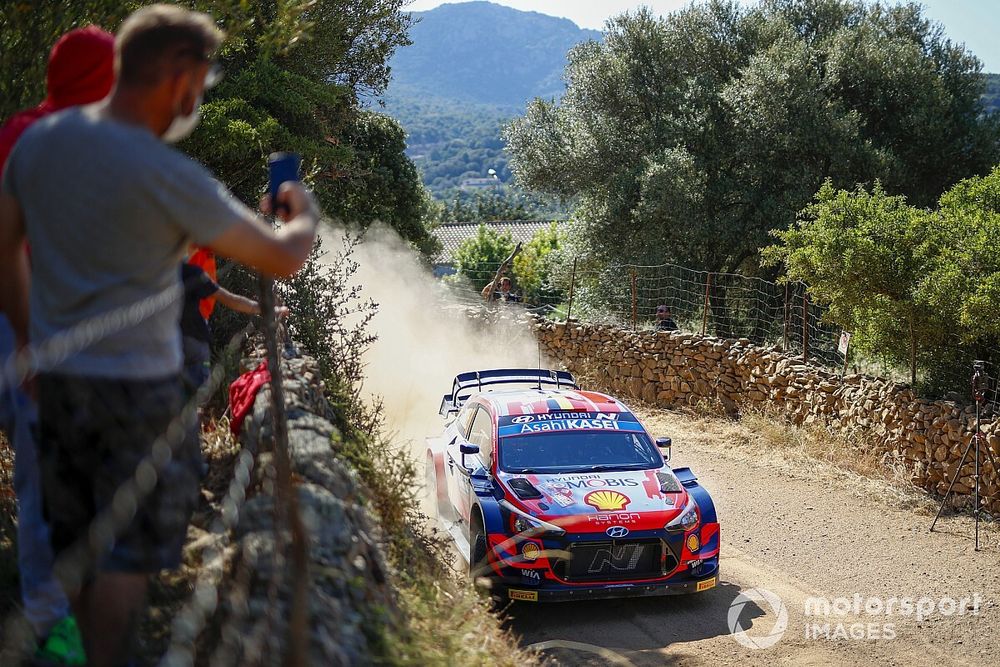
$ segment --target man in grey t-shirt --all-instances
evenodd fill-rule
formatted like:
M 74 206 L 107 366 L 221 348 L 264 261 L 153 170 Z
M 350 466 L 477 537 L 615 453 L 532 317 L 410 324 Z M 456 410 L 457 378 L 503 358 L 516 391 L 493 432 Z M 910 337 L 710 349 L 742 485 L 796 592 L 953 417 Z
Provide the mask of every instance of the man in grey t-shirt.
M 0 309 L 9 317 L 21 346 L 29 342 L 38 364 L 39 442 L 46 509 L 52 525 L 52 545 L 61 558 L 78 564 L 85 555 L 93 565 L 67 584 L 92 666 L 127 662 L 130 635 L 145 599 L 148 574 L 177 565 L 190 514 L 197 497 L 199 446 L 193 421 L 181 423 L 181 346 L 178 323 L 182 296 L 177 267 L 191 240 L 273 276 L 290 276 L 303 264 L 313 245 L 319 215 L 310 195 L 298 185 L 284 185 L 278 196 L 287 211 L 285 226 L 277 233 L 228 193 L 205 169 L 162 142 L 181 138 L 193 129 L 214 52 L 223 37 L 208 16 L 174 6 L 154 5 L 135 12 L 122 26 L 116 38 L 116 86 L 109 98 L 98 104 L 57 114 L 33 126 L 19 141 L 7 164 L 0 197 Z M 89 529 L 132 475 L 150 492 L 131 510 L 128 503 L 117 499 L 115 537 Z M 138 463 L 152 451 L 162 467 L 155 478 L 136 473 Z M 164 435 L 173 448 L 172 458 L 152 449 Z M 30 302 L 24 248 L 26 238 L 31 247 Z

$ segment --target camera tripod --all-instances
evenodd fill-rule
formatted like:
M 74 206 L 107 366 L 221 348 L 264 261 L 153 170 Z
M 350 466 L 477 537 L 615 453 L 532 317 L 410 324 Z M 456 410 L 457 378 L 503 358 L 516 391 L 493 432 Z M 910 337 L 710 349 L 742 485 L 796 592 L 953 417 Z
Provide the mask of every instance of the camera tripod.
M 976 360 L 973 365 L 972 392 L 976 407 L 975 432 L 966 447 L 953 477 L 930 528 L 933 533 L 937 521 L 941 516 L 956 483 L 961 476 L 970 451 L 975 447 L 974 488 L 975 549 L 978 553 L 980 549 L 979 537 L 981 516 L 983 512 L 980 493 L 981 477 L 980 463 L 981 459 L 980 449 L 982 444 L 987 457 L 992 465 L 995 477 L 1000 475 L 1000 471 L 993 453 L 988 443 L 983 443 L 985 438 L 981 430 L 981 415 L 985 401 L 986 380 L 985 367 L 985 362 Z M 985 512 L 990 518 L 994 518 L 991 513 Z

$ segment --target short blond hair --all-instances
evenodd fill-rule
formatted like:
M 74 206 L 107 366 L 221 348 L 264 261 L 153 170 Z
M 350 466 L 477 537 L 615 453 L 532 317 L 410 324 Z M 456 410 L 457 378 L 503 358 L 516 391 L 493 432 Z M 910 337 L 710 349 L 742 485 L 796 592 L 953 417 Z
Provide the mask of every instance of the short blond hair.
M 154 4 L 137 10 L 124 21 L 117 33 L 115 45 L 115 63 L 118 82 L 126 86 L 153 86 L 172 73 L 191 62 L 206 62 L 210 60 L 224 39 L 224 34 L 209 15 L 174 5 Z

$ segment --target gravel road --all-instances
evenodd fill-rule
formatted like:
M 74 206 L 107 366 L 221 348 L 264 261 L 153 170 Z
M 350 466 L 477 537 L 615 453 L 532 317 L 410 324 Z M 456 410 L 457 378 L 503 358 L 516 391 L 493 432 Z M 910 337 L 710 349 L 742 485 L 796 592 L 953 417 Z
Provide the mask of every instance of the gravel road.
M 881 498 L 867 485 L 862 493 L 854 482 L 821 465 L 777 465 L 774 458 L 763 460 L 739 447 L 740 430 L 724 421 L 695 423 L 677 412 L 644 412 L 643 421 L 654 434 L 674 436 L 674 466 L 689 465 L 715 498 L 722 529 L 721 585 L 695 596 L 535 605 L 520 602 L 508 609 L 508 623 L 525 645 L 534 645 L 557 664 L 686 665 L 943 665 L 1000 664 L 1000 531 L 990 525 L 984 533 L 982 551 L 973 551 L 971 518 L 945 517 L 934 534 L 927 531 L 931 521 L 925 499 L 903 507 L 894 493 Z M 776 611 L 766 598 L 748 601 L 737 616 L 748 642 L 761 646 L 776 637 L 782 605 L 787 614 L 787 627 L 779 639 L 767 648 L 747 648 L 730 633 L 729 610 L 742 591 L 752 597 L 754 589 L 766 589 L 781 599 Z M 860 611 L 838 607 L 847 614 L 807 615 L 806 599 L 825 598 L 835 605 L 854 604 L 857 595 Z M 916 613 L 900 613 L 906 599 L 935 609 L 919 620 Z M 866 613 L 865 604 L 872 612 L 893 602 L 893 614 Z

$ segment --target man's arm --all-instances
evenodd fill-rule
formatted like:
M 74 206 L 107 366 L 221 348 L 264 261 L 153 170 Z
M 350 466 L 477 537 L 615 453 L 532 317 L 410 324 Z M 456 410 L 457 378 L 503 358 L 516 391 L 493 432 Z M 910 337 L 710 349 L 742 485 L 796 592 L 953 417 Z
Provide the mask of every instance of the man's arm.
M 278 278 L 285 278 L 293 276 L 307 259 L 313 247 L 319 220 L 319 212 L 313 199 L 307 190 L 297 183 L 284 183 L 279 191 L 277 200 L 285 205 L 288 212 L 284 217 L 286 224 L 275 232 L 260 218 L 252 217 L 232 226 L 207 245 L 220 254 L 256 269 L 265 274 Z M 270 202 L 264 201 L 261 208 L 267 213 L 270 209 Z
M 14 331 L 19 348 L 28 344 L 28 303 L 29 273 L 28 260 L 25 245 L 25 231 L 23 217 L 20 206 L 15 198 L 7 194 L 0 194 L 0 312 L 7 316 Z
M 259 303 L 252 299 L 239 295 L 233 293 L 220 286 L 214 296 L 217 302 L 230 309 L 239 312 L 255 315 L 260 313 Z
M 493 291 L 495 281 L 492 281 L 486 285 L 481 292 L 481 295 L 484 300 L 489 300 L 490 296 Z

